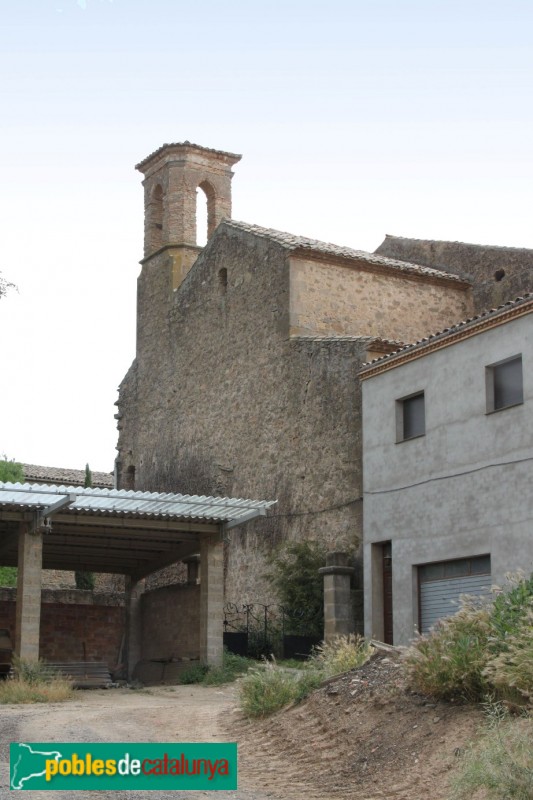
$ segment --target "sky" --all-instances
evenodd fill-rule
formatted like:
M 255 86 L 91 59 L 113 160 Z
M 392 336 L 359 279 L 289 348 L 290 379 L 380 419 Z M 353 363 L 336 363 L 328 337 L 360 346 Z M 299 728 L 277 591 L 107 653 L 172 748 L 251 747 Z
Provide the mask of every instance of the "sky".
M 0 273 L 18 287 L 0 300 L 0 454 L 23 462 L 50 466 L 112 471 L 115 456 L 117 388 L 135 355 L 136 280 L 143 252 L 143 189 L 134 165 L 165 142 L 188 141 L 244 155 L 233 178 L 233 215 L 236 219 L 365 250 L 375 250 L 386 234 L 533 248 L 533 3 L 529 0 L 304 0 L 225 0 L 0 0 L 0 204 L 1 234 Z

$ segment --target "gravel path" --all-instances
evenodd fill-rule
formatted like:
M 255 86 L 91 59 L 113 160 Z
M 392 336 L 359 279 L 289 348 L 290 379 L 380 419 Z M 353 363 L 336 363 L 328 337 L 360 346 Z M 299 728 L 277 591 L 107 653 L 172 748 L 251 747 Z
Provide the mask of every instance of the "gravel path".
M 0 800 L 11 800 L 15 796 L 9 789 L 9 745 L 10 741 L 81 742 L 129 742 L 232 741 L 221 725 L 235 710 L 235 687 L 180 686 L 176 687 L 159 687 L 143 691 L 119 690 L 81 692 L 74 702 L 46 705 L 0 706 Z M 251 786 L 241 773 L 241 766 L 239 762 L 239 790 L 235 792 L 212 791 L 178 792 L 179 800 L 197 800 L 210 797 L 222 800 L 284 800 L 280 795 L 269 790 L 268 769 L 258 776 L 260 783 Z M 149 791 L 82 791 L 70 793 L 74 797 L 99 800 L 168 800 L 169 792 Z M 43 791 L 25 792 L 33 800 L 65 800 L 66 792 Z

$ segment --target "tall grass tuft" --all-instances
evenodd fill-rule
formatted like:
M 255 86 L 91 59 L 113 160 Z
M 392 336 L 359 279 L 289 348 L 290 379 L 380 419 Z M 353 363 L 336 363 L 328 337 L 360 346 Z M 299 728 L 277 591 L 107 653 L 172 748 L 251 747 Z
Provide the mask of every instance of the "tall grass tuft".
M 466 752 L 459 771 L 452 780 L 453 800 L 468 800 L 473 796 L 478 796 L 478 790 L 484 790 L 483 796 L 490 800 L 499 800 L 503 798 L 518 800 L 530 800 L 533 796 L 533 720 L 529 715 L 513 720 L 500 703 L 486 703 L 487 720 L 484 730 L 473 746 Z
M 461 609 L 453 616 L 439 622 L 433 631 L 419 639 L 407 652 L 404 661 L 408 675 L 413 685 L 420 691 L 430 696 L 445 699 L 459 698 L 471 702 L 481 700 L 487 693 L 490 687 L 483 671 L 489 659 L 488 646 L 490 631 L 490 608 L 480 607 L 472 598 L 463 598 Z
M 308 663 L 310 667 L 319 670 L 322 674 L 324 679 L 357 668 L 366 662 L 372 654 L 372 645 L 359 635 L 349 635 L 335 637 L 331 642 L 324 642 L 314 648 L 312 656 Z
M 484 675 L 501 697 L 519 701 L 525 699 L 530 702 L 533 700 L 533 610 L 527 609 L 525 614 L 521 616 L 515 625 L 515 631 L 505 639 L 505 646 L 498 655 L 491 658 L 484 669 Z
M 54 672 L 42 661 L 25 661 L 14 657 L 13 661 L 14 677 L 0 682 L 0 704 L 21 704 L 62 702 L 73 698 L 74 693 L 72 682 Z
M 279 710 L 290 703 L 301 701 L 320 685 L 323 675 L 316 670 L 294 671 L 281 668 L 274 660 L 265 662 L 263 666 L 250 670 L 242 681 L 240 697 L 240 705 L 243 712 L 249 717 L 258 718 L 267 716 Z
M 404 662 L 412 684 L 419 690 L 429 695 L 442 699 L 461 698 L 470 702 L 480 701 L 489 694 L 522 703 L 533 698 L 533 577 L 526 579 L 510 575 L 510 584 L 506 591 L 501 591 L 490 601 L 480 604 L 479 599 L 463 597 L 461 607 L 457 614 L 438 623 L 434 630 L 418 639 L 407 652 Z

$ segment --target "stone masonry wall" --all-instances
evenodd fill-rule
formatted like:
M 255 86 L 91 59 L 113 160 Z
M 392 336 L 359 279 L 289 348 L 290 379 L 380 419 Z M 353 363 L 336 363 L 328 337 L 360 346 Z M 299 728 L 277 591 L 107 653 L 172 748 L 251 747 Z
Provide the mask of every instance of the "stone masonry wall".
M 320 539 L 333 549 L 358 550 L 361 533 L 361 418 L 357 370 L 366 358 L 368 340 L 353 338 L 299 338 L 290 336 L 290 274 L 288 253 L 279 243 L 223 224 L 217 230 L 178 289 L 172 290 L 172 262 L 163 252 L 144 263 L 139 283 L 137 363 L 121 386 L 119 401 L 119 455 L 125 481 L 129 467 L 135 468 L 135 488 L 279 500 L 268 517 L 229 532 L 225 555 L 225 598 L 232 602 L 271 602 L 275 600 L 266 576 L 272 551 L 286 539 Z M 362 337 L 376 336 L 375 321 L 381 312 L 383 319 L 428 319 L 429 331 L 445 325 L 466 314 L 467 293 L 452 286 L 451 293 L 426 291 L 423 283 L 405 279 L 405 296 L 402 283 L 375 281 L 365 273 L 367 302 L 373 304 L 373 317 L 366 316 L 358 331 Z M 425 334 L 424 322 L 418 322 L 417 337 Z M 408 295 L 409 304 L 402 314 L 402 304 Z M 361 273 L 350 269 L 350 281 Z
M 374 271 L 363 262 L 347 266 L 309 259 L 291 258 L 290 310 L 291 335 L 336 335 L 372 336 L 409 342 L 419 339 L 435 328 L 444 327 L 471 315 L 473 309 L 470 289 L 462 285 L 448 284 Z
M 377 248 L 376 253 L 389 257 L 423 265 L 471 278 L 474 286 L 474 303 L 475 313 L 497 306 L 533 290 L 533 249 L 487 246 L 456 242 L 421 240 L 387 236 L 382 244 Z
M 141 660 L 162 659 L 176 659 L 180 658 L 195 659 L 199 658 L 200 644 L 199 636 L 200 624 L 200 585 L 179 584 L 158 589 L 144 593 L 141 599 L 142 641 Z
M 43 590 L 42 594 L 40 640 L 40 657 L 48 661 L 104 661 L 112 671 L 118 663 L 125 622 L 123 594 L 95 594 L 89 592 L 62 590 Z M 0 590 L 0 628 L 8 628 L 13 643 L 15 639 L 15 606 L 16 590 L 4 588 Z

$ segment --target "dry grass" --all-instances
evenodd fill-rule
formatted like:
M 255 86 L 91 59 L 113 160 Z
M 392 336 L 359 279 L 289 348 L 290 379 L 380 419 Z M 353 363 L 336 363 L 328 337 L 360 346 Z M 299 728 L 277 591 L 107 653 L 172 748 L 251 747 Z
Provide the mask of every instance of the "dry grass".
M 23 678 L 15 678 L 0 682 L 0 704 L 56 703 L 72 699 L 74 692 L 71 682 L 61 678 L 53 678 L 48 681 L 36 682 L 29 682 Z

